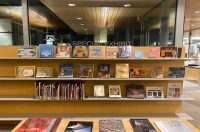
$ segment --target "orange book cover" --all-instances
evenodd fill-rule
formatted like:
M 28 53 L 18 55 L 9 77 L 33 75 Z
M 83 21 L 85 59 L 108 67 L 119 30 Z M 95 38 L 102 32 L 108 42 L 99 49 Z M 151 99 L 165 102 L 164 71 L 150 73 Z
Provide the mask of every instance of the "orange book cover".
M 159 47 L 149 47 L 149 53 L 148 57 L 151 58 L 158 58 L 159 54 Z

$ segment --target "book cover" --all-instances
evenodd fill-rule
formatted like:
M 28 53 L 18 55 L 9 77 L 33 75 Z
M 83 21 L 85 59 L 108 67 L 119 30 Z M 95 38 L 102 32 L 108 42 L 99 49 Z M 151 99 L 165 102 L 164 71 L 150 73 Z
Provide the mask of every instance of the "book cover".
M 35 66 L 16 66 L 15 69 L 15 77 L 18 78 L 34 78 L 35 76 Z
M 137 66 L 134 67 L 130 66 L 129 69 L 130 69 L 129 72 L 129 78 L 144 78 L 145 76 L 145 71 L 144 67 L 139 67 L 141 66 L 135 67 Z
M 182 56 L 182 47 L 178 47 L 177 54 L 177 58 L 181 58 Z
M 127 97 L 130 98 L 139 99 L 143 99 L 144 97 L 144 90 L 143 85 L 130 84 L 126 86 Z
M 70 44 L 63 43 L 59 43 L 57 44 L 56 53 L 56 57 L 64 57 L 69 58 L 70 56 L 71 49 L 70 48 Z
M 105 46 L 89 46 L 89 58 L 105 58 Z
M 39 67 L 37 68 L 36 77 L 40 78 L 38 77 L 45 77 L 43 78 L 49 77 L 53 77 L 53 68 L 49 67 Z
M 90 64 L 80 64 L 79 67 L 78 77 L 83 78 L 93 78 L 93 75 L 94 65 Z
M 104 97 L 105 95 L 104 85 L 94 85 L 94 97 Z
M 36 57 L 37 53 L 36 55 L 36 46 L 18 46 L 18 57 Z
M 119 46 L 119 58 L 132 58 L 132 47 L 130 46 Z
M 65 132 L 92 132 L 93 124 L 93 122 L 79 121 L 70 121 L 67 126 L 65 130 Z
M 177 58 L 177 47 L 160 47 L 160 57 L 163 58 Z
M 121 96 L 121 92 L 120 85 L 109 85 L 109 97 L 112 98 L 120 98 Z
M 115 73 L 115 78 L 129 78 L 129 64 L 127 63 L 118 63 L 116 64 Z
M 168 87 L 167 98 L 179 98 L 180 96 L 181 83 L 168 83 Z
M 88 46 L 82 46 L 76 45 L 72 45 L 73 56 L 72 54 L 73 58 L 88 58 Z
M 158 58 L 159 54 L 159 47 L 149 47 L 149 53 L 148 57 L 151 58 Z
M 164 66 L 154 66 L 152 67 L 151 76 L 153 78 L 163 78 Z
M 135 50 L 134 53 L 134 58 L 143 58 L 144 57 L 143 52 L 142 50 Z
M 130 119 L 130 122 L 132 127 L 134 131 L 135 132 L 156 132 L 155 128 L 153 126 L 148 119 Z
M 164 98 L 163 87 L 146 87 L 146 98 Z
M 98 64 L 98 65 L 97 69 L 98 67 L 97 72 L 97 78 L 110 78 L 110 64 Z
M 100 119 L 99 122 L 99 131 L 102 132 L 126 132 L 124 125 L 121 119 Z
M 184 78 L 185 76 L 185 67 L 169 67 L 168 70 L 168 77 L 171 78 Z
M 49 44 L 39 44 L 39 58 L 53 58 L 54 53 L 53 50 L 53 45 Z
M 58 78 L 73 78 L 73 68 L 74 68 L 73 64 L 61 64 L 59 65 L 59 69 L 58 73 L 59 71 L 58 75 L 59 73 Z
M 62 118 L 56 118 L 52 119 L 49 125 L 45 131 L 46 132 L 56 132 L 59 126 L 61 121 L 62 121 Z
M 117 47 L 111 46 L 106 46 L 106 58 L 116 58 L 117 56 Z

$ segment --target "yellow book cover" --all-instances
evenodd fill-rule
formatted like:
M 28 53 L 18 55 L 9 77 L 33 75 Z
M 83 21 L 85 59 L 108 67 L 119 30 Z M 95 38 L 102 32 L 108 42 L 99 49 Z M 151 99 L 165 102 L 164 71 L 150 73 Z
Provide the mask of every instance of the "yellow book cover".
M 115 74 L 115 78 L 129 78 L 129 64 L 127 63 L 117 63 L 116 65 Z
M 34 78 L 35 76 L 35 66 L 16 66 L 15 69 L 15 77 L 18 78 Z

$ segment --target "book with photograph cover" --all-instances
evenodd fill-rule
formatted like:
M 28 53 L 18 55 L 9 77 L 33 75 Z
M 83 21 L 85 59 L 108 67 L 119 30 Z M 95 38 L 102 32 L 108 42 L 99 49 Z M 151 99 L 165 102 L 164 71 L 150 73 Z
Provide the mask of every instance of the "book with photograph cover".
M 37 56 L 36 47 L 37 46 L 18 46 L 18 57 L 36 57 Z
M 97 72 L 97 78 L 110 78 L 110 68 L 111 68 L 110 64 L 98 64 L 98 65 L 97 69 L 98 67 Z
M 53 77 L 53 68 L 49 67 L 37 67 L 36 77 L 41 78 L 39 77 L 43 78 L 44 76 L 44 78 Z
M 94 85 L 94 97 L 104 97 L 105 95 L 104 85 Z
M 168 83 L 168 87 L 167 98 L 179 98 L 180 96 L 181 83 Z
M 153 47 L 149 47 L 149 51 L 148 58 L 158 58 L 159 54 L 159 52 L 160 48 L 158 47 L 157 47 L 151 46 Z
M 142 50 L 135 50 L 134 53 L 134 58 L 139 58 L 137 59 L 142 58 L 144 57 L 143 52 Z
M 67 126 L 64 132 L 92 132 L 93 124 L 93 122 L 85 121 L 70 121 Z
M 119 58 L 132 58 L 132 47 L 130 46 L 119 46 Z
M 177 58 L 177 47 L 160 47 L 160 57 L 163 58 Z
M 116 58 L 117 56 L 117 47 L 113 46 L 106 46 L 106 58 Z
M 70 49 L 70 44 L 64 43 L 59 43 L 57 44 L 56 53 L 56 57 L 63 57 L 70 58 L 71 48 Z
M 18 78 L 34 78 L 35 76 L 35 66 L 16 66 L 15 69 L 15 77 Z
M 79 66 L 78 77 L 83 78 L 93 78 L 94 65 L 92 64 L 80 64 Z
M 115 73 L 115 78 L 129 78 L 129 64 L 127 63 L 118 63 L 116 64 Z
M 73 58 L 88 58 L 88 46 L 82 46 L 76 45 L 72 45 L 72 52 L 73 50 L 72 54 Z
M 139 67 L 133 66 L 134 67 L 130 66 L 129 69 L 130 69 L 129 72 L 129 78 L 144 78 L 145 76 L 145 71 L 144 67 L 137 66 Z
M 126 86 L 127 97 L 129 98 L 140 99 L 144 99 L 144 89 L 143 85 L 130 84 Z
M 156 132 L 155 128 L 153 126 L 148 119 L 130 119 L 130 122 L 132 127 L 134 131 L 135 132 Z
M 121 98 L 121 90 L 120 85 L 109 85 L 109 97 L 112 98 Z
M 99 122 L 99 128 L 100 130 L 98 131 L 103 132 L 126 132 L 124 125 L 122 121 L 122 119 L 100 119 Z
M 152 66 L 151 77 L 154 78 L 163 78 L 164 68 L 164 66 L 158 65 L 156 66 Z
M 59 71 L 58 75 L 59 73 L 58 78 L 73 78 L 73 64 L 60 64 L 59 66 L 59 70 L 58 73 Z
M 163 87 L 146 87 L 146 98 L 164 98 L 164 96 Z
M 54 54 L 53 45 L 49 44 L 39 44 L 39 58 L 53 58 Z
M 89 58 L 105 58 L 105 46 L 89 46 Z
M 168 70 L 168 77 L 171 78 L 184 78 L 185 76 L 185 67 L 169 67 Z

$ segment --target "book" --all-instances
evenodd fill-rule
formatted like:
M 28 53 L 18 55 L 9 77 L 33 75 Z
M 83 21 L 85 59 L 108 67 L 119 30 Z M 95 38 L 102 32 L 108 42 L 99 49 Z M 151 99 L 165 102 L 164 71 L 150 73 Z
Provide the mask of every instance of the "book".
M 158 66 L 154 66 L 152 67 L 151 76 L 153 78 L 163 78 L 164 66 L 162 66 L 156 65 Z
M 164 98 L 163 87 L 146 87 L 146 98 Z
M 118 63 L 116 64 L 115 73 L 115 78 L 129 78 L 129 64 L 127 63 Z
M 60 64 L 59 67 L 59 72 L 58 70 L 59 74 L 58 72 L 58 78 L 73 78 L 73 66 L 74 68 L 73 64 Z
M 72 54 L 73 58 L 88 58 L 88 46 L 82 46 L 76 45 L 72 45 L 72 52 L 73 50 Z
M 41 76 L 41 78 L 44 77 L 44 78 L 49 77 L 53 77 L 53 68 L 49 67 L 37 67 L 36 77 L 40 78 Z
M 160 57 L 163 58 L 177 58 L 177 47 L 160 47 Z
M 139 67 L 141 66 L 135 67 L 137 66 L 133 67 L 130 66 L 129 69 L 130 69 L 129 72 L 129 78 L 144 78 L 145 76 L 145 71 L 144 67 Z
M 167 98 L 179 98 L 180 96 L 181 83 L 168 83 L 168 87 Z
M 93 78 L 94 65 L 90 64 L 80 64 L 79 67 L 78 77 L 83 78 Z
M 105 46 L 89 46 L 89 58 L 105 58 Z
M 93 124 L 93 122 L 86 121 L 88 122 L 84 121 L 70 121 L 67 126 L 64 132 L 92 132 Z
M 121 119 L 100 119 L 99 122 L 99 131 L 102 132 L 126 132 L 124 125 Z
M 98 67 L 97 72 L 97 78 L 110 78 L 110 66 L 111 68 L 110 64 L 98 64 L 98 65 L 97 69 Z
M 168 70 L 168 77 L 171 78 L 184 78 L 185 76 L 185 67 L 169 67 Z
M 159 47 L 155 47 L 151 46 L 153 47 L 149 47 L 149 52 L 148 57 L 151 58 L 158 58 L 159 54 Z
M 116 58 L 117 56 L 117 47 L 111 46 L 106 46 L 106 58 Z
M 182 56 L 182 47 L 178 47 L 177 54 L 177 58 L 181 58 Z
M 94 85 L 94 97 L 104 97 L 105 95 L 104 85 Z
M 59 43 L 57 44 L 56 53 L 56 57 L 65 57 L 69 58 L 70 56 L 71 51 L 70 44 L 63 43 Z
M 139 99 L 143 99 L 144 97 L 144 90 L 143 85 L 130 84 L 126 86 L 127 97 L 130 98 Z
M 35 66 L 16 66 L 15 69 L 15 77 L 18 78 L 34 78 L 35 76 Z
M 119 58 L 132 58 L 132 47 L 130 46 L 119 46 Z
M 109 85 L 109 97 L 112 98 L 120 98 L 121 96 L 121 92 L 120 85 Z
M 18 46 L 18 57 L 36 57 L 37 56 L 36 51 L 36 46 Z
M 143 58 L 144 57 L 143 52 L 142 50 L 135 50 L 134 53 L 134 58 Z
M 53 46 L 54 45 L 48 44 L 39 44 L 39 58 L 53 58 L 54 53 Z
M 132 127 L 134 131 L 135 132 L 156 132 L 155 128 L 153 126 L 148 119 L 130 119 L 130 122 Z

